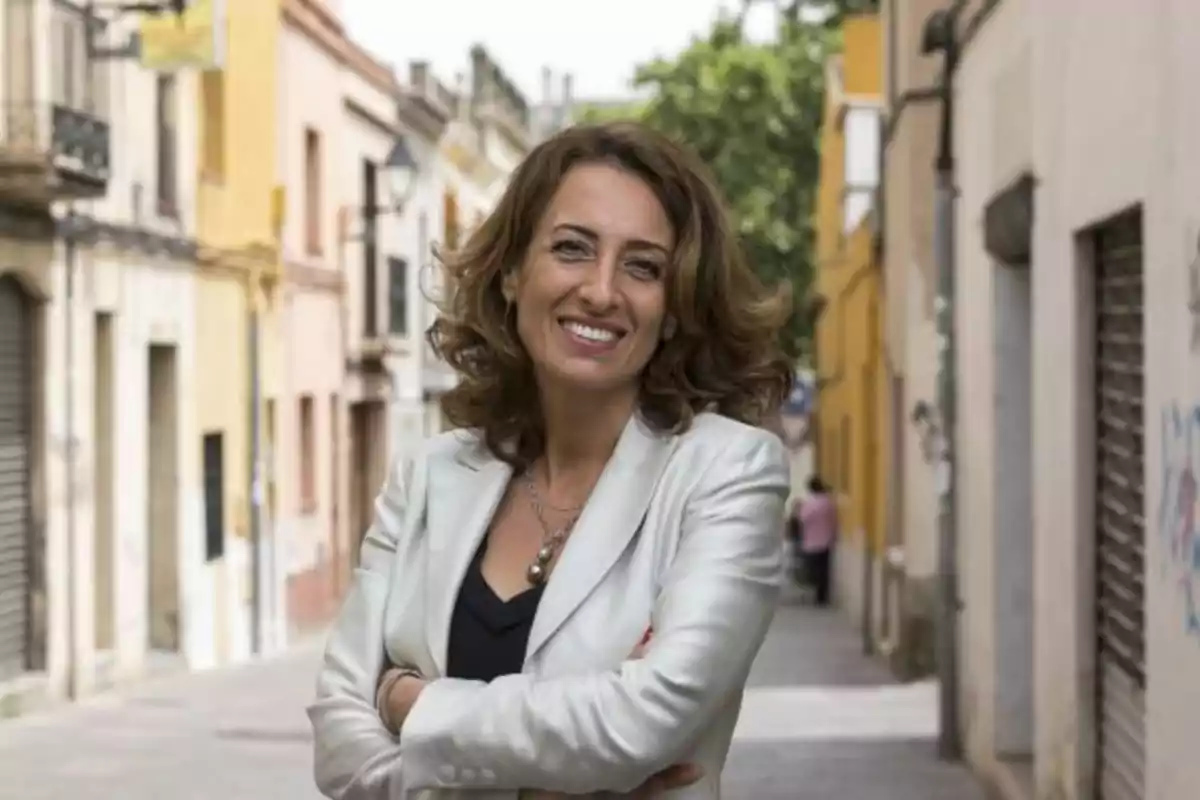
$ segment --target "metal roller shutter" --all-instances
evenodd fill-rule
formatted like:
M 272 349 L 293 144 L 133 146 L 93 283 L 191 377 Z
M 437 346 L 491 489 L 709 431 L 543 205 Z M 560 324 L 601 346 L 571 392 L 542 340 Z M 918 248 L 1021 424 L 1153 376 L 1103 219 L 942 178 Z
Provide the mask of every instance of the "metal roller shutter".
M 29 450 L 31 435 L 30 395 L 31 377 L 29 302 L 21 286 L 12 278 L 0 278 L 0 680 L 25 671 L 28 666 L 29 644 L 29 586 L 30 528 Z
M 1097 795 L 1100 800 L 1141 800 L 1144 791 L 1145 683 L 1144 564 L 1145 525 L 1143 500 L 1145 479 L 1143 439 L 1143 277 L 1142 222 L 1140 212 L 1123 215 L 1097 230 L 1095 241 L 1096 488 L 1095 522 L 1097 643 Z

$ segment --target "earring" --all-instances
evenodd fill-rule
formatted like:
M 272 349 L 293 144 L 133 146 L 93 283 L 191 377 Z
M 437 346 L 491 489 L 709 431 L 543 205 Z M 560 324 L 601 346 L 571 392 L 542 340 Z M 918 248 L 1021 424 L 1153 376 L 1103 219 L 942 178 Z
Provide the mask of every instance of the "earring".
M 662 338 L 664 341 L 669 340 L 675 335 L 676 329 L 676 320 L 672 317 L 668 317 L 664 322 L 662 330 Z

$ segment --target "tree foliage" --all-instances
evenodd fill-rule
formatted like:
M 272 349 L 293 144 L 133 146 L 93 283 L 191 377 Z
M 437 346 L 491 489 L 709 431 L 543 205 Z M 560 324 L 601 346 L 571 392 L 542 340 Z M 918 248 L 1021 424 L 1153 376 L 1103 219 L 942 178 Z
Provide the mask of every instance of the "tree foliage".
M 880 0 L 800 0 L 799 4 L 815 11 L 821 11 L 824 15 L 823 24 L 828 28 L 835 30 L 840 29 L 842 23 L 846 16 L 854 14 L 867 13 L 878 13 L 880 9 Z
M 720 17 L 706 37 L 697 39 L 674 59 L 660 59 L 639 67 L 634 85 L 649 95 L 644 105 L 590 110 L 588 119 L 637 118 L 678 141 L 688 143 L 712 169 L 729 202 L 748 258 L 766 281 L 790 281 L 799 302 L 806 296 L 812 277 L 812 216 L 818 172 L 818 140 L 823 102 L 824 62 L 834 39 L 823 21 L 809 22 L 798 1 L 778 16 L 778 34 L 772 42 L 752 42 L 745 37 L 741 15 Z M 796 314 L 791 334 L 795 344 L 803 348 L 809 339 L 807 314 Z

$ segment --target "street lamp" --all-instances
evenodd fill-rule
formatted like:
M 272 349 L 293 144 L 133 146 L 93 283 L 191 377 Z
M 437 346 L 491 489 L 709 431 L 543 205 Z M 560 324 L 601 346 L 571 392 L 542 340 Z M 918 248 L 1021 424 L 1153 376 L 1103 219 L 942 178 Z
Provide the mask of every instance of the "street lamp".
M 390 150 L 380 167 L 379 172 L 383 182 L 384 204 L 379 204 L 371 197 L 366 204 L 358 209 L 361 218 L 362 232 L 359 237 L 368 246 L 373 248 L 378 246 L 378 219 L 385 214 L 394 214 L 398 216 L 402 213 L 415 188 L 418 171 L 418 165 L 403 136 L 398 136 L 394 141 Z M 373 272 L 374 267 L 369 265 L 368 269 Z
M 383 165 L 383 170 L 389 196 L 389 207 L 393 213 L 400 213 L 415 188 L 418 166 L 404 138 L 400 135 L 395 141 Z
M 404 136 L 397 136 L 385 158 L 376 171 L 382 191 L 382 202 L 378 202 L 372 193 L 365 204 L 356 209 L 362 232 L 354 237 L 344 231 L 339 234 L 339 258 L 344 259 L 343 247 L 350 240 L 361 240 L 363 247 L 363 276 L 366 295 L 364 299 L 364 331 L 370 338 L 378 335 L 375 293 L 378 277 L 378 249 L 380 245 L 379 220 L 384 215 L 401 216 L 416 187 L 419 166 Z

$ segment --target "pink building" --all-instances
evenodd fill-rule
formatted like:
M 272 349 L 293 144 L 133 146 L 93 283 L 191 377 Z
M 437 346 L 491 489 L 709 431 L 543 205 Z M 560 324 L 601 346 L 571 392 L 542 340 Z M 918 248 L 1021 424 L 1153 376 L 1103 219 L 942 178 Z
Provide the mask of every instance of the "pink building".
M 288 635 L 320 628 L 336 610 L 347 571 L 349 543 L 347 499 L 350 427 L 347 418 L 347 363 L 350 347 L 341 206 L 345 139 L 343 84 L 346 71 L 379 68 L 348 40 L 331 6 L 287 0 L 282 3 L 283 28 L 279 95 L 279 170 L 288 201 L 282 240 L 286 275 L 277 316 L 279 350 L 277 396 L 269 406 L 267 425 L 273 427 L 277 494 L 273 499 L 277 542 L 275 584 L 282 583 Z

